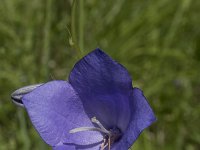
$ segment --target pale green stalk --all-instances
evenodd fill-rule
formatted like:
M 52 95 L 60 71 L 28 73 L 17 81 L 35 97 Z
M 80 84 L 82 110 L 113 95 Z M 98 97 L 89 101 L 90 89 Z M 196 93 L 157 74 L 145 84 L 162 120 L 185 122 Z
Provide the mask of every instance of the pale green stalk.
M 46 78 L 48 76 L 49 70 L 48 63 L 50 55 L 50 30 L 52 19 L 51 17 L 52 15 L 51 11 L 52 12 L 51 6 L 52 8 L 52 1 L 54 0 L 48 0 L 46 6 L 47 4 L 46 13 L 46 18 L 44 28 L 44 41 L 43 45 L 44 43 L 43 51 L 42 62 L 43 66 L 42 69 L 43 67 L 42 76 L 43 74 Z
M 84 0 L 80 0 L 79 16 L 79 47 L 81 52 L 83 52 L 84 48 L 84 19 L 85 15 L 84 12 L 85 14 L 84 9 Z

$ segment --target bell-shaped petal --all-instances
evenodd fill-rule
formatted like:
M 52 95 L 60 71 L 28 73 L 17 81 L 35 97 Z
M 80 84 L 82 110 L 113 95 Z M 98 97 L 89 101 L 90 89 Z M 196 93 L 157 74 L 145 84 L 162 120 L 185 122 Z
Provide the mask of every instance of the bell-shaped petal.
M 54 146 L 53 149 L 54 150 L 76 150 L 76 147 L 72 145 L 56 145 L 58 146 Z
M 53 150 L 100 150 L 100 145 L 102 144 L 102 140 L 101 142 L 99 142 L 92 144 L 88 145 L 84 145 L 70 144 L 72 143 L 59 145 L 53 147 Z
M 52 146 L 60 145 L 64 143 L 67 143 L 83 145 L 88 145 L 93 144 L 102 140 L 102 135 L 98 132 L 79 132 L 75 134 L 68 133 L 70 130 L 79 127 L 87 126 L 88 127 L 92 127 L 93 125 L 88 117 L 85 113 L 83 108 L 82 103 L 77 94 L 69 83 L 65 81 L 51 81 L 37 88 L 33 91 L 23 97 L 22 100 L 24 105 L 27 110 L 31 120 L 36 129 L 40 135 L 46 143 Z
M 90 117 L 95 117 L 108 129 L 111 127 L 116 126 L 122 130 L 122 132 L 127 128 L 130 118 L 130 113 L 131 115 L 129 100 L 132 90 L 132 81 L 130 76 L 125 68 L 121 65 L 112 59 L 102 51 L 99 49 L 97 49 L 87 55 L 78 62 L 74 67 L 69 77 L 69 81 L 80 97 L 83 103 L 85 109 L 87 113 Z
M 131 102 L 131 109 L 132 111 L 131 116 L 131 120 L 128 129 L 127 129 L 122 137 L 118 143 L 117 141 L 115 145 L 113 145 L 113 150 L 123 150 L 127 149 L 131 147 L 135 141 L 139 136 L 143 130 L 149 126 L 154 122 L 156 121 L 156 118 L 153 111 L 150 106 L 146 99 L 141 90 L 137 88 L 133 88 L 133 92 Z

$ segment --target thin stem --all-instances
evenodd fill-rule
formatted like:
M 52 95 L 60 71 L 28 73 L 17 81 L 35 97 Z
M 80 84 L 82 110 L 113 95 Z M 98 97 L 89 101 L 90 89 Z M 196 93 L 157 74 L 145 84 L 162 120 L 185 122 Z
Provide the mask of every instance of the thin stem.
M 77 43 L 75 42 L 77 42 L 76 39 L 76 29 L 75 24 L 76 10 L 76 0 L 73 0 L 72 6 L 71 19 L 71 34 L 73 42 Z
M 70 40 L 71 44 L 71 47 L 72 45 L 75 49 L 76 50 L 77 50 L 79 57 L 83 54 L 82 53 L 78 45 L 77 44 L 76 28 L 76 0 L 73 0 L 72 6 L 71 19 L 71 40 L 70 38 L 71 42 Z
M 22 150 L 25 150 L 30 149 L 30 141 L 27 129 L 27 127 L 25 119 L 24 111 L 22 109 L 18 109 L 17 113 L 18 112 L 19 123 L 20 125 L 20 132 L 21 136 L 20 134 L 21 139 L 23 142 L 23 146 Z
M 51 19 L 51 15 L 52 9 L 51 11 L 52 3 L 53 0 L 48 0 L 47 3 L 46 13 L 46 17 L 44 29 L 44 42 L 43 53 L 42 64 L 44 65 L 43 68 L 44 68 L 42 73 L 44 74 L 42 75 L 45 75 L 46 78 L 49 72 L 49 69 L 47 65 L 49 60 L 50 54 L 50 35 Z
M 79 16 L 79 43 L 80 51 L 83 52 L 84 48 L 84 0 L 80 0 Z

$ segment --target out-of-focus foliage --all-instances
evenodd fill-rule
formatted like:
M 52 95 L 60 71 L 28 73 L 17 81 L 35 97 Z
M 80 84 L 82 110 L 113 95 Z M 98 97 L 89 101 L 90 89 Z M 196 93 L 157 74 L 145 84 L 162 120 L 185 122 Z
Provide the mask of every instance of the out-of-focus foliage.
M 84 54 L 85 54 L 97 47 L 101 48 L 115 59 L 124 65 L 129 71 L 133 78 L 133 85 L 142 88 L 156 114 L 158 121 L 148 129 L 145 130 L 134 145 L 132 149 L 137 150 L 196 150 L 200 149 L 200 130 L 199 126 L 200 106 L 199 100 L 200 94 L 200 7 L 200 1 L 196 0 L 113 0 L 106 1 L 90 0 L 84 0 L 84 15 L 80 6 L 80 0 L 77 0 L 77 8 L 74 15 L 75 23 L 74 28 L 77 41 L 83 41 L 84 45 Z M 55 79 L 66 79 L 75 62 L 77 61 L 77 52 L 74 48 L 70 47 L 68 40 L 70 37 L 68 30 L 71 24 L 71 8 L 72 2 L 67 0 L 48 0 L 44 1 L 36 0 L 32 1 L 20 0 L 1 0 L 0 11 L 0 150 L 6 150 L 49 149 L 42 141 L 32 126 L 28 117 L 24 110 L 11 103 L 10 96 L 11 92 L 19 87 L 35 83 L 44 82 Z M 84 38 L 82 38 L 82 30 Z

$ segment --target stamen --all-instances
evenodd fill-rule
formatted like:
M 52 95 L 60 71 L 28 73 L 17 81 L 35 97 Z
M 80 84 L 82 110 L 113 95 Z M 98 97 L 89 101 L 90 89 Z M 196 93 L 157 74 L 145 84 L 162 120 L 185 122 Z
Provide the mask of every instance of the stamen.
M 110 150 L 111 148 L 111 137 L 109 135 L 108 142 L 108 149 Z
M 107 144 L 106 143 L 102 143 L 102 145 L 101 145 L 101 150 L 104 150 L 108 146 L 108 143 Z M 105 145 L 106 144 L 106 145 Z M 110 150 L 110 149 L 109 150 Z
M 108 150 L 112 149 L 111 148 L 111 140 L 110 135 L 107 140 L 106 136 L 103 140 L 103 144 L 102 142 L 100 149 L 101 147 L 101 150 L 105 150 L 106 147 L 108 147 Z
M 106 144 L 106 139 L 104 137 L 103 142 L 100 147 L 101 147 L 101 150 L 105 149 L 104 148 L 105 142 Z

